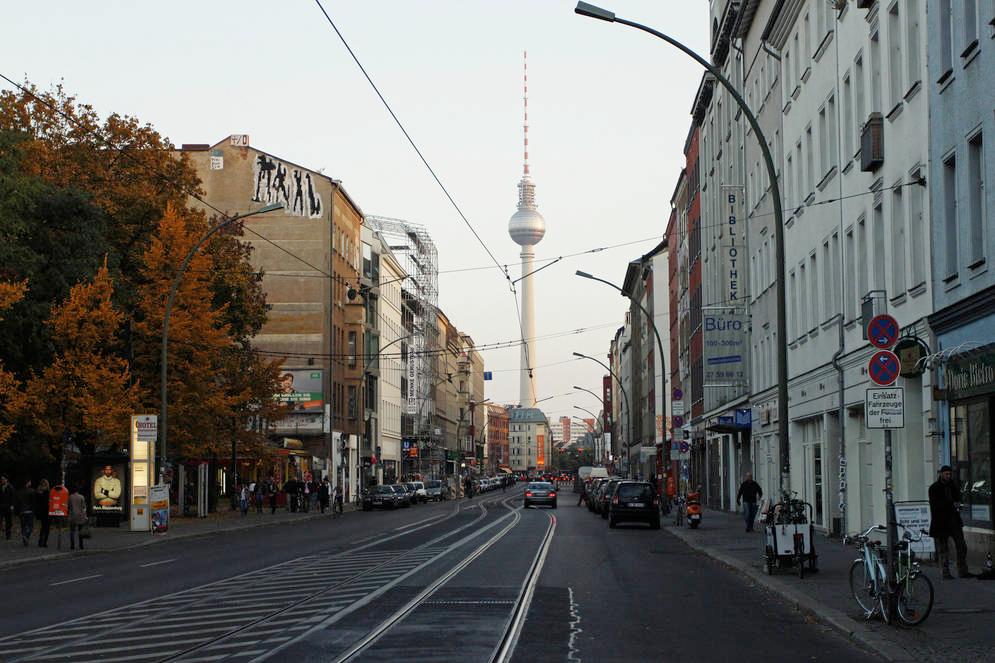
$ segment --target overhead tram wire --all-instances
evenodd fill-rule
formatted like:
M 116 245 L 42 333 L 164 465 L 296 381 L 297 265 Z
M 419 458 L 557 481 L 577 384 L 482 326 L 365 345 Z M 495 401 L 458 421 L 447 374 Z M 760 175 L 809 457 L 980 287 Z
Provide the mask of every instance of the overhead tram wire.
M 315 0 L 318 7 L 386 109 L 422 162 L 465 224 L 491 259 L 507 282 L 514 299 L 520 334 L 525 349 L 526 365 L 531 373 L 532 369 L 527 345 L 524 339 L 525 334 L 521 316 L 517 290 L 514 283 L 511 279 L 506 267 L 501 264 L 473 226 L 411 137 L 362 64 L 322 4 L 321 0 Z M 537 395 L 533 393 L 533 401 Z M 534 380 L 532 389 L 534 393 Z

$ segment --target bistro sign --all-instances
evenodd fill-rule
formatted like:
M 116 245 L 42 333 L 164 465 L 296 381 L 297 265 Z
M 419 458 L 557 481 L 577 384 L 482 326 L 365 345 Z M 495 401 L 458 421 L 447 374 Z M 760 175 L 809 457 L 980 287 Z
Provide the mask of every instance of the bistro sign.
M 988 393 L 995 392 L 995 344 L 989 344 L 966 353 L 955 355 L 949 359 L 945 367 L 945 382 L 949 400 L 958 400 Z

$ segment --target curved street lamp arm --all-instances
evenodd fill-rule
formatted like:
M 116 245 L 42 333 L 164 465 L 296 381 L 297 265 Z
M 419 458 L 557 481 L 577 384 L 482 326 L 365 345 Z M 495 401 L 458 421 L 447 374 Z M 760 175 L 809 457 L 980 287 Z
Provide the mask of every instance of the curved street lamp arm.
M 160 451 L 160 465 L 159 470 L 160 482 L 163 482 L 165 466 L 167 456 L 168 434 L 167 368 L 168 364 L 168 337 L 171 312 L 181 281 L 191 261 L 198 251 L 214 234 L 236 222 L 255 215 L 277 210 L 285 206 L 281 203 L 275 203 L 245 214 L 229 217 L 211 228 L 189 251 L 181 263 L 178 272 L 174 278 L 165 304 L 162 333 L 160 360 L 160 420 L 158 424 L 158 432 Z
M 782 201 L 777 171 L 769 148 L 767 138 L 754 114 L 731 82 L 724 76 L 720 70 L 694 51 L 675 39 L 650 27 L 618 17 L 613 13 L 585 2 L 579 2 L 574 13 L 606 21 L 619 23 L 645 32 L 663 40 L 683 52 L 704 68 L 728 91 L 739 107 L 754 133 L 762 154 L 771 185 L 775 242 L 775 259 L 777 272 L 776 289 L 776 329 L 778 336 L 777 373 L 778 381 L 778 431 L 781 468 L 780 485 L 782 491 L 786 489 L 790 480 L 790 455 L 788 417 L 788 374 L 785 267 L 786 263 Z

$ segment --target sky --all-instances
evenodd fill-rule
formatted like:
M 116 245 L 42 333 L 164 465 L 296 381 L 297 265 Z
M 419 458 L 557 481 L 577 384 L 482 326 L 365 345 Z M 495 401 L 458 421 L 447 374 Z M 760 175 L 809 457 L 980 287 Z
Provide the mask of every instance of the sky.
M 555 396 L 539 406 L 552 418 L 601 408 L 593 396 L 572 390 L 574 384 L 599 392 L 603 368 L 571 356 L 574 351 L 604 358 L 628 304 L 612 289 L 574 276 L 577 268 L 621 284 L 627 264 L 656 245 L 664 233 L 690 122 L 690 107 L 702 73 L 698 65 L 666 43 L 634 29 L 578 16 L 571 0 L 322 0 L 325 8 L 412 138 L 493 254 L 518 277 L 518 248 L 507 235 L 522 170 L 522 52 L 529 51 L 529 156 L 539 209 L 546 221 L 546 236 L 536 248 L 537 260 L 624 243 L 632 244 L 563 260 L 535 275 L 537 344 L 534 364 L 538 399 Z M 412 149 L 313 0 L 205 0 L 150 3 L 116 0 L 85 2 L 58 0 L 47 3 L 21 3 L 4 17 L 4 39 L 0 41 L 0 72 L 15 80 L 28 79 L 43 88 L 59 83 L 103 114 L 117 111 L 149 123 L 174 143 L 214 143 L 234 133 L 248 134 L 253 146 L 338 179 L 365 213 L 400 218 L 427 226 L 438 248 L 440 271 L 493 264 Z M 504 276 L 496 268 L 439 274 L 439 304 L 453 323 L 480 344 L 521 338 L 513 299 Z M 708 3 L 703 0 L 605 0 L 604 6 L 622 17 L 653 26 L 708 56 Z M 485 396 L 498 403 L 518 403 L 519 348 L 484 351 L 485 370 L 494 371 Z

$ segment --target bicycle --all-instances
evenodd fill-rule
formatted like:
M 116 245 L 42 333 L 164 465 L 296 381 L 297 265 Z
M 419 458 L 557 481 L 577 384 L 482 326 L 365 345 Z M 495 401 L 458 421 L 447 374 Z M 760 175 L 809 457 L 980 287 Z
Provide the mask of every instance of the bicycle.
M 929 616 L 934 600 L 934 591 L 931 581 L 922 572 L 910 544 L 921 540 L 922 536 L 914 537 L 906 530 L 896 546 L 896 585 L 894 589 L 887 588 L 886 564 L 880 553 L 881 541 L 869 539 L 871 531 L 887 531 L 883 525 L 873 525 L 860 534 L 847 538 L 847 542 L 855 541 L 862 556 L 852 563 L 849 572 L 849 582 L 852 595 L 865 614 L 867 620 L 879 613 L 886 623 L 891 623 L 891 615 L 888 609 L 889 598 L 895 601 L 895 614 L 904 625 L 915 626 L 922 623 Z

